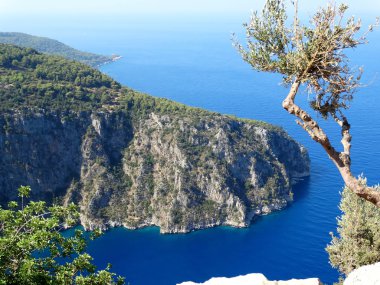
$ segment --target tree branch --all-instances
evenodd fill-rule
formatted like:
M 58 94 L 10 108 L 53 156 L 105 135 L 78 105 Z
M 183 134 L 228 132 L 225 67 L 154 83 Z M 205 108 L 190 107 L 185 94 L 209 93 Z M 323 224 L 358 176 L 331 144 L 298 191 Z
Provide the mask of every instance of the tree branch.
M 342 172 L 341 171 L 342 176 L 344 179 L 346 186 L 357 195 L 362 198 L 372 203 L 378 207 L 380 208 L 380 192 L 376 190 L 376 188 L 367 186 L 354 177 L 349 173 L 346 178 L 344 177 Z
M 351 144 L 350 125 L 346 117 L 340 112 L 341 120 L 335 113 L 333 116 L 335 120 L 342 128 L 342 140 L 341 140 L 344 150 L 343 152 L 338 152 L 331 144 L 327 136 L 317 123 L 308 113 L 296 105 L 294 101 L 301 83 L 296 79 L 292 85 L 289 93 L 282 104 L 283 108 L 293 115 L 294 115 L 298 118 L 297 123 L 310 135 L 312 139 L 320 144 L 325 150 L 329 157 L 334 163 L 338 169 L 347 187 L 356 194 L 379 207 L 380 207 L 380 192 L 375 189 L 376 188 L 366 186 L 353 176 L 350 169 L 351 164 L 350 153 Z
M 305 111 L 295 104 L 294 100 L 298 91 L 299 87 L 301 83 L 297 80 L 295 80 L 288 95 L 285 99 L 282 104 L 283 108 L 289 112 L 290 114 L 294 115 L 300 119 L 298 123 L 302 128 L 308 132 L 312 139 L 322 145 L 322 146 L 326 151 L 330 158 L 334 161 L 337 166 L 343 166 L 343 162 L 340 158 L 340 153 L 336 151 L 334 147 L 331 144 L 327 136 L 314 119 Z
M 337 123 L 341 128 L 341 133 L 342 137 L 341 142 L 343 146 L 343 152 L 340 153 L 341 158 L 343 162 L 346 167 L 350 167 L 351 165 L 351 160 L 350 156 L 351 152 L 351 141 L 352 137 L 350 133 L 350 123 L 349 125 L 347 118 L 342 114 L 344 113 L 340 112 L 341 119 L 335 114 L 337 113 L 333 113 L 332 116 Z

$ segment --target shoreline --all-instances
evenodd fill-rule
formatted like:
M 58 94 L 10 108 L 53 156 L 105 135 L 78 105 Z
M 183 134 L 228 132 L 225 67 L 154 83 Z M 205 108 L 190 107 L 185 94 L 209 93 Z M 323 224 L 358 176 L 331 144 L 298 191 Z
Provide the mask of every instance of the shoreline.
M 114 55 L 108 60 L 103 62 L 96 65 L 95 67 L 98 68 L 104 65 L 112 63 L 117 61 L 123 58 L 123 56 L 119 55 Z

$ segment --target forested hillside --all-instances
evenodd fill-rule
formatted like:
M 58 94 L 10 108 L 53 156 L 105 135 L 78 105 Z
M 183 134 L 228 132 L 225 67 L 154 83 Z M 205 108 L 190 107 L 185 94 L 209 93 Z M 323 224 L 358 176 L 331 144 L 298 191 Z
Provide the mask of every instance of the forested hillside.
M 50 39 L 51 38 L 33 36 L 28 34 L 11 32 L 0 32 L 0 43 L 11 44 L 16 45 L 21 47 L 32 48 L 40 52 L 49 54 L 54 55 L 58 55 L 69 59 L 78 61 L 94 67 L 112 61 L 116 56 L 106 56 L 77 50 L 56 40 Z
M 220 225 L 247 226 L 255 216 L 282 209 L 292 200 L 292 185 L 298 178 L 309 175 L 309 160 L 306 150 L 291 138 L 280 128 L 259 121 L 241 120 L 142 94 L 122 86 L 104 74 L 84 64 L 10 45 L 0 44 L 0 201 L 4 204 L 17 197 L 16 189 L 21 185 L 30 185 L 33 189 L 32 198 L 63 203 L 74 202 L 80 206 L 82 224 L 88 228 L 122 225 L 129 228 L 137 228 L 149 225 L 158 225 L 162 232 L 183 232 Z

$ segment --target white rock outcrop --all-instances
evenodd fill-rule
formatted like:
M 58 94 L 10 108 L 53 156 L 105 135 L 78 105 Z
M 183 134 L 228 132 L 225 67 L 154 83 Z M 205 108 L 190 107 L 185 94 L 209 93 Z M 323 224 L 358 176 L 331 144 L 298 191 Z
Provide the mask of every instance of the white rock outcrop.
M 363 266 L 351 272 L 346 279 L 343 284 L 346 285 L 380 285 L 380 263 L 378 263 L 371 265 Z
M 176 285 L 323 285 L 318 278 L 300 279 L 293 279 L 286 281 L 270 281 L 262 274 L 256 273 L 246 275 L 228 278 L 223 277 L 213 278 L 203 283 L 185 282 Z

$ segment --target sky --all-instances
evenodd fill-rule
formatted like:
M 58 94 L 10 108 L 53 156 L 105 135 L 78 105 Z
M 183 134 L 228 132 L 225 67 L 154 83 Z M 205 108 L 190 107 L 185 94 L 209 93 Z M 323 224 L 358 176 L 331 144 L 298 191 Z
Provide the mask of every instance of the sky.
M 47 13 L 54 14 L 102 14 L 133 15 L 137 16 L 142 14 L 159 15 L 198 14 L 227 14 L 236 13 L 240 14 L 248 11 L 261 8 L 265 0 L 191 0 L 187 1 L 179 0 L 0 0 L 0 15 L 4 16 L 17 15 L 43 15 Z M 346 0 L 345 3 L 349 4 L 352 14 L 375 13 L 380 14 L 380 1 L 376 0 Z M 329 0 L 300 0 L 299 4 L 302 8 L 304 12 L 309 13 L 318 6 L 324 5 Z
M 242 22 L 248 22 L 252 11 L 259 10 L 264 6 L 265 0 L 123 0 L 0 0 L 0 31 L 22 32 L 40 36 L 51 37 L 66 42 L 71 39 L 75 31 L 87 33 L 100 28 L 104 29 L 134 30 L 142 32 L 186 31 L 201 30 L 207 28 L 217 30 L 222 23 L 229 26 L 225 29 L 232 33 L 240 30 Z M 363 19 L 364 25 L 375 23 L 375 16 L 380 16 L 380 0 L 342 0 L 351 7 L 346 15 L 354 15 Z M 326 5 L 329 0 L 299 0 L 301 19 L 308 19 L 318 7 Z

